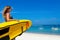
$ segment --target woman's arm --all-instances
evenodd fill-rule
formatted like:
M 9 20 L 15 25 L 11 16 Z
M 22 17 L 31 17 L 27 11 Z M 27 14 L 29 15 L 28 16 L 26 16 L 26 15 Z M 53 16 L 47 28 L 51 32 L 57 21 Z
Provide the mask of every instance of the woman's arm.
M 6 13 L 6 20 L 9 21 L 10 19 L 10 14 L 8 13 Z

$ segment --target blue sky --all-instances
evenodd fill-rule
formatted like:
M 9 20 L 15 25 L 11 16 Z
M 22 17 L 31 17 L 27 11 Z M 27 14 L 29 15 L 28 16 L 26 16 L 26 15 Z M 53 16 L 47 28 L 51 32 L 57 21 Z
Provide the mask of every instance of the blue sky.
M 12 7 L 13 9 L 11 13 L 11 14 L 14 18 L 15 19 L 27 19 L 32 20 L 32 21 L 34 25 L 37 24 L 35 25 L 46 24 L 60 24 L 60 0 L 0 0 L 0 19 L 1 17 L 0 22 L 4 21 L 4 20 L 1 13 L 2 13 L 3 8 L 8 5 Z

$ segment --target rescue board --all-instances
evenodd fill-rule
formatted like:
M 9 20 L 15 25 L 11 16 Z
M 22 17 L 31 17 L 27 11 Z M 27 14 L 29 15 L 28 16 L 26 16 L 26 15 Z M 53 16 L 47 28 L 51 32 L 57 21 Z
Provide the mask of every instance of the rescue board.
M 10 40 L 14 38 L 19 35 L 20 35 L 24 32 L 31 27 L 32 23 L 30 20 L 20 20 L 18 21 L 12 21 L 0 23 L 0 33 L 1 33 L 1 29 L 2 30 L 9 28 L 8 31 L 8 32 L 1 34 L 0 35 L 0 38 L 5 37 L 7 35 L 9 35 L 10 39 Z

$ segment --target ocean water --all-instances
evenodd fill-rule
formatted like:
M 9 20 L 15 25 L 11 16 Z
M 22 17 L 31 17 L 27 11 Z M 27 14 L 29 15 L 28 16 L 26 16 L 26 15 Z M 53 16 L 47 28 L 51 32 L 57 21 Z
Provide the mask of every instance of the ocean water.
M 40 35 L 40 33 L 45 34 L 49 34 L 60 35 L 60 25 L 42 25 L 38 26 L 30 26 L 32 27 L 25 32 L 35 33 L 39 33 Z

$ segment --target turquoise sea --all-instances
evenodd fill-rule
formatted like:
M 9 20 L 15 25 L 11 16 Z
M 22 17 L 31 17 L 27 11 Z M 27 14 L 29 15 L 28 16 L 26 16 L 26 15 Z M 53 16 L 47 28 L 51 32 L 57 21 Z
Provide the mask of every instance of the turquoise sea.
M 56 35 L 60 35 L 60 25 L 42 25 L 38 26 L 30 26 L 32 27 L 28 30 L 26 31 L 32 33 L 37 33 L 42 34 L 40 33 L 45 34 L 51 34 Z

